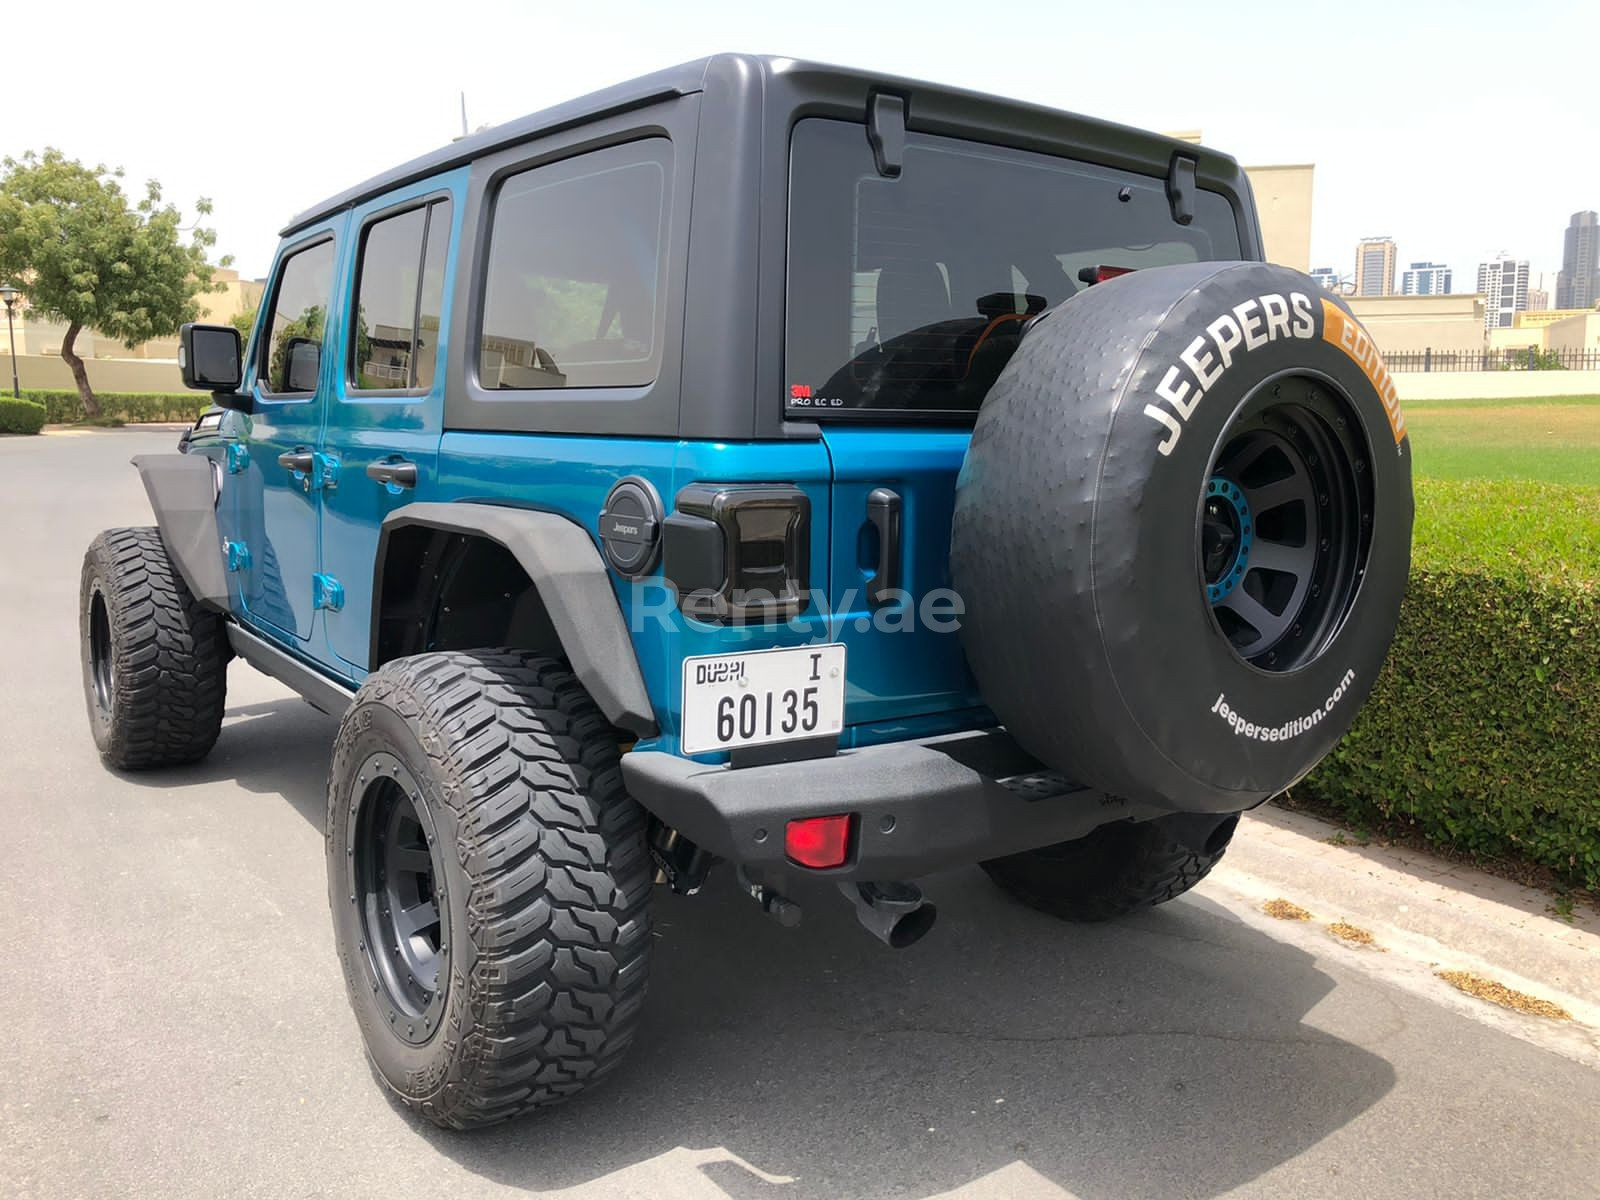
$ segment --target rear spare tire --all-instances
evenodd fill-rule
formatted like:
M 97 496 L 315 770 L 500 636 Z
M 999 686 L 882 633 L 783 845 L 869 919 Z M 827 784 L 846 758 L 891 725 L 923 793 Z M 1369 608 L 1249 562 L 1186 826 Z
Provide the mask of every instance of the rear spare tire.
M 1409 443 L 1389 378 L 1369 338 L 1344 305 L 1297 271 L 1259 263 L 1200 263 L 1141 271 L 1101 283 L 1042 317 L 1026 335 L 984 403 L 960 477 L 952 535 L 952 573 L 964 601 L 963 643 L 984 697 L 1020 743 L 1047 763 L 1113 793 L 1198 812 L 1246 809 L 1303 777 L 1343 735 L 1373 683 L 1393 635 L 1408 569 L 1412 510 Z

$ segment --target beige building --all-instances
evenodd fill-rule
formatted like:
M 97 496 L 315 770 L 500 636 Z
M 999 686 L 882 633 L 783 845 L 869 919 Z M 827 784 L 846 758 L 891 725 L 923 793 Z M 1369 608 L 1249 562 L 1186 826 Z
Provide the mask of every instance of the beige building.
M 1546 349 L 1561 352 L 1600 352 L 1600 312 L 1591 311 L 1572 316 L 1545 326 L 1543 330 Z
M 1397 246 L 1391 237 L 1362 238 L 1356 249 L 1354 278 L 1356 295 L 1360 297 L 1389 296 L 1395 293 L 1394 283 L 1397 254 Z
M 1551 350 L 1570 353 L 1584 351 L 1593 353 L 1600 349 L 1600 311 L 1580 309 L 1530 310 L 1516 313 L 1513 325 L 1508 328 L 1490 329 L 1488 337 L 1489 349 L 1495 353 L 1534 350 Z
M 1444 354 L 1481 352 L 1484 348 L 1483 297 L 1471 293 L 1423 296 L 1354 296 L 1347 300 L 1354 315 L 1360 320 L 1384 354 L 1417 353 L 1428 351 Z
M 1267 260 L 1304 272 L 1310 269 L 1312 202 L 1313 197 L 1314 167 L 1310 164 L 1245 167 L 1255 197 Z
M 1583 309 L 1535 309 L 1531 307 L 1514 315 L 1513 328 L 1540 329 L 1572 317 L 1588 315 L 1591 310 Z
M 1545 344 L 1545 327 L 1515 326 L 1508 328 L 1492 328 L 1487 333 L 1487 347 L 1492 354 L 1498 358 L 1509 352 L 1516 352 L 1531 349 L 1543 349 Z

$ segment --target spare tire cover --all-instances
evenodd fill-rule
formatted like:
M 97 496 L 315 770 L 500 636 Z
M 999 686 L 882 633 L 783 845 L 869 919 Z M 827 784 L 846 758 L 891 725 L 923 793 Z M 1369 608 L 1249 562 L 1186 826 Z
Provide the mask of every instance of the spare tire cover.
M 953 581 L 965 604 L 962 642 L 985 700 L 1023 746 L 1046 763 L 1112 793 L 1194 811 L 1233 811 L 1255 804 L 1298 780 L 1338 742 L 1371 688 L 1393 636 L 1409 565 L 1412 506 L 1409 444 L 1391 381 L 1369 337 L 1343 303 L 1297 271 L 1261 263 L 1213 262 L 1149 269 L 1099 283 L 1038 319 L 984 401 L 958 483 L 951 545 Z

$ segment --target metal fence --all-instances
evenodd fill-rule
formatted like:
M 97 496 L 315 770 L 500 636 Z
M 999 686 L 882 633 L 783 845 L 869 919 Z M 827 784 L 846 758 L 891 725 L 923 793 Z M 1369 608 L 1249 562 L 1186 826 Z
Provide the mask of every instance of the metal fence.
M 1600 350 L 1561 350 L 1507 349 L 1496 351 L 1439 351 L 1429 349 L 1421 351 L 1385 353 L 1382 358 L 1390 372 L 1473 372 L 1537 370 L 1600 370 Z

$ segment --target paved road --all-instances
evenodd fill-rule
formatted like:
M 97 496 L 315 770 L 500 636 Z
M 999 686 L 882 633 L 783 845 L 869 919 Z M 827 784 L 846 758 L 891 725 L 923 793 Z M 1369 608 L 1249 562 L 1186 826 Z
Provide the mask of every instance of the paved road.
M 916 948 L 893 955 L 858 931 L 840 903 L 813 907 L 800 931 L 779 930 L 721 880 L 696 900 L 662 899 L 650 1010 L 634 1057 L 602 1090 L 546 1117 L 472 1136 L 423 1127 L 384 1099 L 365 1065 L 331 950 L 322 869 L 322 780 L 333 723 L 235 663 L 227 726 L 213 756 L 197 769 L 119 777 L 99 765 L 85 727 L 74 636 L 80 552 L 100 527 L 150 521 L 129 455 L 173 445 L 172 433 L 113 431 L 0 442 L 0 1002 L 0 1196 L 571 1196 L 821 1200 L 839 1197 L 1600 1196 L 1600 1073 L 1387 983 L 1352 954 L 1266 926 L 1215 889 L 1113 927 L 1065 927 L 1005 902 L 972 870 L 933 880 L 941 924 Z

